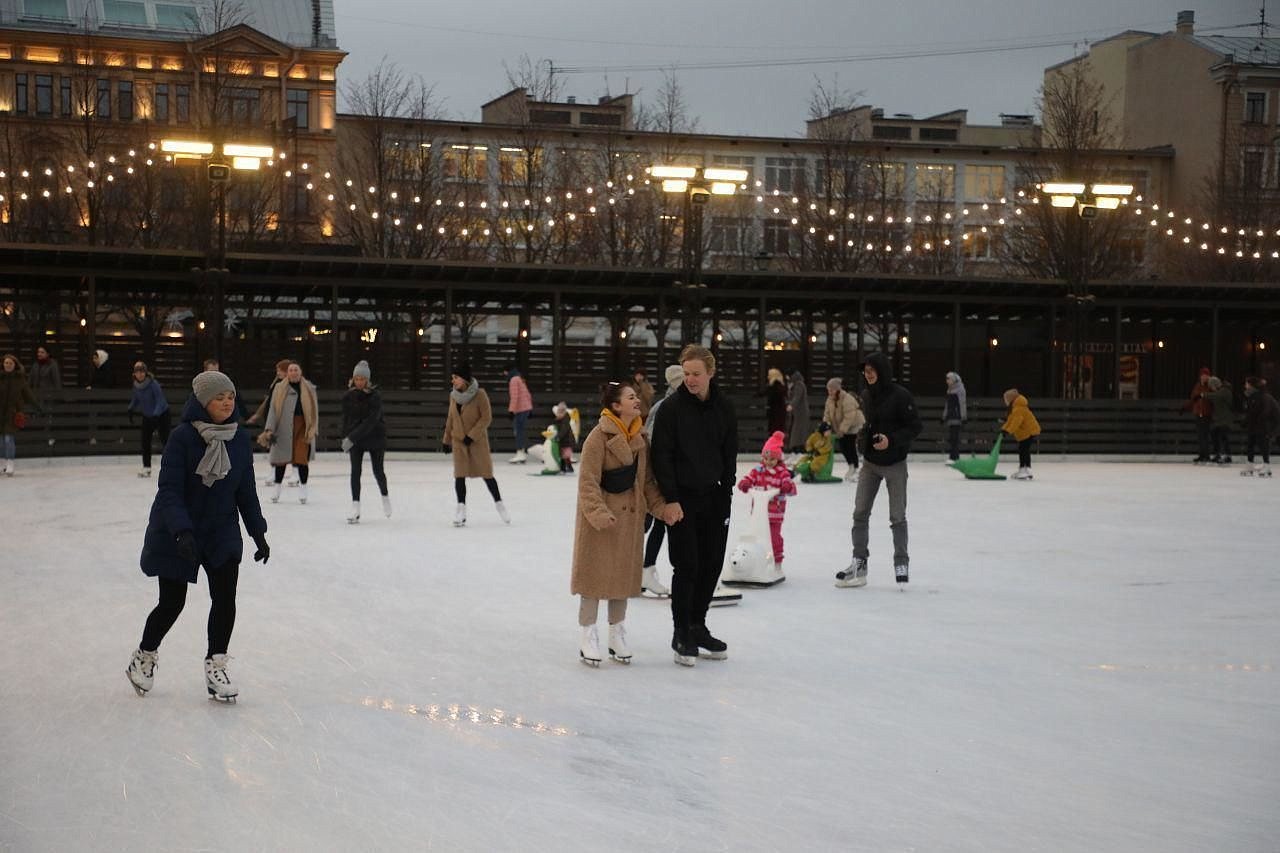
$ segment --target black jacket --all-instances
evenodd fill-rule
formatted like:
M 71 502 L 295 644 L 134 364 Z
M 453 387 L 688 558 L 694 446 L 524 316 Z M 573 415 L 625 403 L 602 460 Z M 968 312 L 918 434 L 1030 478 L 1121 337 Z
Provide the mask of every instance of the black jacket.
M 380 393 L 371 387 L 367 390 L 362 390 L 351 387 L 342 399 L 343 423 L 341 436 L 351 440 L 354 450 L 382 451 L 386 449 L 386 430 Z
M 877 383 L 868 386 L 861 396 L 866 422 L 862 435 L 862 451 L 866 460 L 878 465 L 891 465 L 906 459 L 913 441 L 922 431 L 923 425 L 916 409 L 913 396 L 903 387 L 892 381 L 892 367 L 888 357 L 881 353 L 874 353 L 866 361 L 878 374 Z M 874 437 L 877 433 L 885 435 L 890 442 L 884 450 L 873 449 Z
M 1247 394 L 1245 398 L 1245 425 L 1247 434 L 1257 436 L 1274 436 L 1280 429 L 1280 403 L 1266 391 L 1256 390 L 1251 394 Z
M 683 386 L 665 400 L 659 410 L 654 424 L 651 456 L 658 485 L 667 501 L 680 501 L 682 496 L 702 496 L 719 491 L 729 495 L 736 482 L 737 441 L 737 417 L 732 405 L 713 379 L 706 401 L 700 400 Z

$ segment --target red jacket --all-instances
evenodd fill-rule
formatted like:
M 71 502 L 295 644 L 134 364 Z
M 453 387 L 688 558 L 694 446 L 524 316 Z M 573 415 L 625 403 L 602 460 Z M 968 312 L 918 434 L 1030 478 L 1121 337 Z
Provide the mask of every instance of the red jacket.
M 1191 391 L 1187 402 L 1182 408 L 1183 412 L 1190 411 L 1197 417 L 1211 418 L 1213 411 L 1213 403 L 1203 397 L 1210 391 L 1207 383 L 1198 381 Z
M 779 489 L 779 494 L 770 500 L 768 508 L 770 517 L 781 517 L 785 512 L 786 496 L 796 494 L 797 490 L 790 471 L 785 464 L 780 463 L 769 469 L 762 464 L 756 466 L 739 481 L 738 488 L 745 493 L 754 487 Z

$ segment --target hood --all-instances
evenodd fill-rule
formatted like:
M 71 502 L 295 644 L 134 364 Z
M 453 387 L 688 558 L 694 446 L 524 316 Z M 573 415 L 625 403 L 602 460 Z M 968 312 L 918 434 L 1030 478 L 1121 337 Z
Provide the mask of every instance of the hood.
M 105 364 L 106 364 L 109 359 L 109 354 L 104 350 L 98 348 L 95 352 L 98 359 L 98 368 Z
M 954 388 L 963 388 L 963 381 L 959 374 L 953 371 L 947 373 L 945 377 L 949 385 Z
M 792 372 L 790 376 L 791 381 L 802 384 L 804 383 L 804 378 L 802 374 L 797 370 Z
M 888 356 L 882 352 L 875 352 L 868 356 L 864 363 L 874 368 L 878 375 L 877 386 L 882 382 L 893 382 L 892 364 Z
M 186 423 L 197 420 L 207 421 L 209 417 L 208 413 L 204 406 L 199 401 L 193 393 L 188 399 L 183 408 L 180 421 Z

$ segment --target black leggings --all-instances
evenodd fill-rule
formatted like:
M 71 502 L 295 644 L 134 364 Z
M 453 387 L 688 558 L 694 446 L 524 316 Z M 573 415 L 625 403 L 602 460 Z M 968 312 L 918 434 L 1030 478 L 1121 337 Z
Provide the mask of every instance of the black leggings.
M 838 440 L 838 444 L 847 464 L 853 468 L 857 468 L 859 464 L 857 449 L 857 435 L 848 435 L 840 436 Z
M 238 561 L 232 561 L 212 571 L 206 568 L 211 604 L 207 626 L 208 656 L 227 653 L 236 615 L 236 591 L 238 579 Z M 156 651 L 164 637 L 176 621 L 183 609 L 189 583 L 160 577 L 159 582 L 159 601 L 147 618 L 139 648 L 144 651 Z
M 1255 451 L 1260 452 L 1264 464 L 1270 465 L 1270 451 L 1271 437 L 1264 434 L 1262 435 L 1250 433 L 1247 437 L 1247 459 L 1250 463 L 1254 462 Z
M 1031 468 L 1031 454 L 1037 437 L 1033 436 L 1018 442 L 1019 467 L 1024 468 Z
M 141 426 L 141 449 L 143 468 L 151 468 L 152 452 L 151 445 L 153 433 L 158 435 L 162 454 L 170 432 L 170 412 L 166 410 L 156 417 L 143 416 Z
M 668 551 L 674 571 L 671 587 L 671 607 L 675 631 L 680 635 L 695 627 L 704 625 L 724 560 L 727 542 L 730 494 L 716 492 L 702 495 L 681 495 L 682 520 L 668 529 Z
M 295 464 L 294 466 L 298 473 L 300 483 L 305 484 L 308 482 L 309 472 L 309 465 L 299 465 Z M 283 482 L 287 464 L 274 466 L 275 472 L 275 483 L 279 484 Z
M 353 448 L 349 453 L 351 466 L 350 473 L 350 486 L 353 501 L 359 501 L 361 494 L 361 476 L 363 457 L 365 450 Z M 385 450 L 368 450 L 373 473 L 381 494 L 385 497 L 388 493 L 388 487 L 384 469 Z
M 648 532 L 644 553 L 643 567 L 655 566 L 665 538 L 666 524 L 650 515 L 646 515 L 645 528 Z
M 455 491 L 458 503 L 465 504 L 466 500 L 466 478 L 455 478 Z M 490 494 L 495 502 L 501 502 L 501 497 L 498 485 L 494 477 L 483 478 Z

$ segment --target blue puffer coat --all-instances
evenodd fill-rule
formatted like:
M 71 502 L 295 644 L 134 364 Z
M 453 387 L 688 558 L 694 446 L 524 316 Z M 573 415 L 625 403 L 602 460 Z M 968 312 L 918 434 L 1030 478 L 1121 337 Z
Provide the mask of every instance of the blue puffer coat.
M 173 430 L 163 452 L 157 492 L 151 510 L 140 560 L 141 568 L 146 575 L 196 583 L 198 566 L 183 559 L 178 552 L 175 537 L 183 531 L 191 531 L 195 537 L 201 561 L 207 570 L 216 570 L 231 561 L 239 561 L 243 554 L 240 517 L 251 537 L 264 533 L 268 530 L 258 499 L 252 467 L 252 453 L 249 439 L 243 427 L 226 443 L 231 469 L 227 476 L 206 487 L 194 470 L 206 452 L 206 445 L 191 422 L 208 419 L 208 412 L 193 395 L 184 406 L 180 425 Z
M 149 373 L 143 383 L 134 385 L 130 404 L 128 408 L 128 412 L 135 412 L 147 418 L 155 418 L 167 411 L 169 406 L 161 386 Z

